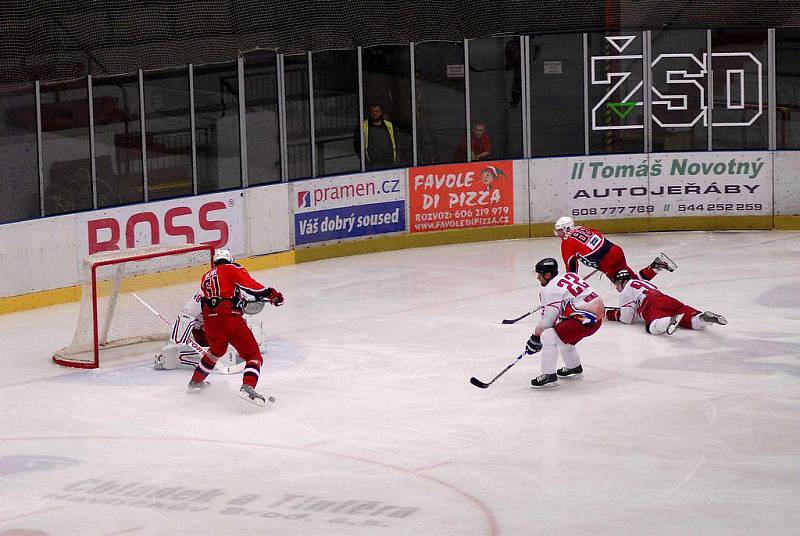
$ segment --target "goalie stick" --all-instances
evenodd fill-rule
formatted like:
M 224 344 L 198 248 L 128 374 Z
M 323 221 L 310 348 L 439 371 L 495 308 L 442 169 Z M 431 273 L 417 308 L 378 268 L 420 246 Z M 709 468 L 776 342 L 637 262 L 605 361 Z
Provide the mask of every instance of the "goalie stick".
M 222 365 L 222 360 L 225 359 L 230 362 L 226 356 L 217 360 L 217 365 L 214 370 L 225 375 L 236 374 L 241 373 L 244 369 L 246 364 L 244 361 L 226 366 Z M 139 296 L 135 293 L 131 293 L 134 297 L 163 322 L 169 325 L 173 324 L 147 303 Z M 193 348 L 198 353 L 202 356 L 207 356 L 208 352 L 194 340 L 190 338 L 187 340 L 187 344 Z
M 488 388 L 492 384 L 512 367 L 521 359 L 526 355 L 526 351 L 524 349 L 521 354 L 514 359 L 516 360 L 513 361 L 491 380 L 487 383 L 482 382 L 475 377 L 474 376 L 470 378 L 470 383 L 475 386 L 484 389 Z

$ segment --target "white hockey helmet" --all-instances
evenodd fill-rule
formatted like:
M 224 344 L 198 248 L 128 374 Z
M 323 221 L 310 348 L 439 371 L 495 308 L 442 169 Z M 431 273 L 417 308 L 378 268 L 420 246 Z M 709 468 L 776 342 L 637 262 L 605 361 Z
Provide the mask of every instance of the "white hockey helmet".
M 558 231 L 563 230 L 565 234 L 575 228 L 575 224 L 572 218 L 566 216 L 564 217 L 560 217 L 556 222 L 554 226 L 554 234 L 558 237 Z
M 213 262 L 215 265 L 221 262 L 233 263 L 233 257 L 229 249 L 225 248 L 221 249 L 216 249 L 213 258 Z

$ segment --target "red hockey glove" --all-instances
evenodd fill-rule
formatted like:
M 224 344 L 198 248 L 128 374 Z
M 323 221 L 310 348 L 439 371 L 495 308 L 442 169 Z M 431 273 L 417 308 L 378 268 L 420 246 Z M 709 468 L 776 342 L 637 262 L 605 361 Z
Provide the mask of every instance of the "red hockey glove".
M 605 314 L 606 318 L 610 321 L 620 321 L 620 308 L 614 307 L 605 307 Z
M 284 298 L 282 294 L 275 289 L 270 287 L 266 292 L 266 297 L 269 302 L 274 306 L 281 306 L 284 302 Z

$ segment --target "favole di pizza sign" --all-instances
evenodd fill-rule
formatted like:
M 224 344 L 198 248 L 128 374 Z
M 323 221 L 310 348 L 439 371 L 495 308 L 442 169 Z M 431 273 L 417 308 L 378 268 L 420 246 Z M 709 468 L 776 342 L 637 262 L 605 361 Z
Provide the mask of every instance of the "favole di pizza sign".
M 411 168 L 409 172 L 409 200 L 410 232 L 426 232 L 470 228 L 510 225 L 514 222 L 513 205 L 513 162 L 509 161 L 480 162 Z

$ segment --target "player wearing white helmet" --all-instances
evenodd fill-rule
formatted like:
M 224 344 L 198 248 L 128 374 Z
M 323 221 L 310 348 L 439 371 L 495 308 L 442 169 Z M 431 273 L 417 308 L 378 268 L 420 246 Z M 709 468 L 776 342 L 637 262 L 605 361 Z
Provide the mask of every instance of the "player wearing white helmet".
M 577 226 L 570 217 L 560 217 L 554 225 L 554 234 L 561 239 L 561 252 L 566 271 L 578 273 L 579 262 L 598 269 L 612 279 L 615 274 L 624 268 L 634 274 L 634 270 L 628 266 L 623 249 L 612 242 L 599 231 L 585 226 Z M 674 271 L 677 267 L 675 263 L 662 252 L 649 265 L 641 269 L 638 273 L 641 279 L 650 280 L 661 270 Z
M 229 345 L 235 348 L 246 363 L 243 373 L 243 380 L 239 395 L 244 399 L 257 405 L 265 405 L 267 400 L 274 401 L 273 397 L 267 398 L 255 391 L 261 372 L 263 357 L 258 344 L 243 318 L 245 301 L 244 294 L 248 294 L 258 301 L 268 301 L 275 306 L 281 306 L 284 301 L 283 295 L 274 288 L 265 286 L 253 278 L 244 267 L 232 262 L 233 258 L 229 250 L 218 250 L 214 256 L 213 267 L 202 276 L 200 284 L 202 295 L 200 299 L 205 332 L 209 345 L 209 351 L 204 355 L 195 369 L 188 386 L 189 391 L 198 391 L 204 389 L 209 384 L 204 380 L 214 368 L 218 360 L 227 353 Z

